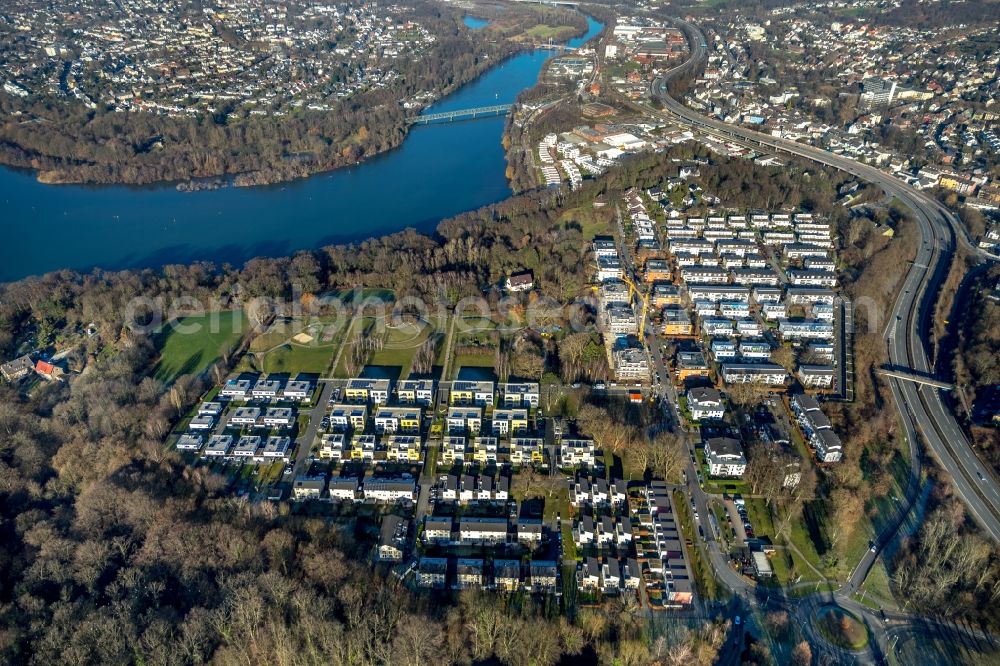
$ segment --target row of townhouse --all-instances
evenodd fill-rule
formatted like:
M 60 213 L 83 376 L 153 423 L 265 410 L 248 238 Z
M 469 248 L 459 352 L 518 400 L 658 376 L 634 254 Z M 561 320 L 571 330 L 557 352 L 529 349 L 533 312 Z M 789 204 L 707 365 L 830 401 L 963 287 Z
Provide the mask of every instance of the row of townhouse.
M 455 501 L 463 504 L 476 501 L 501 503 L 510 500 L 510 477 L 502 474 L 497 477 L 489 475 L 465 475 L 447 474 L 437 485 L 440 499 L 446 501 Z
M 374 405 L 383 405 L 388 403 L 390 393 L 391 383 L 389 379 L 379 378 L 360 378 L 356 377 L 347 380 L 343 388 L 344 401 L 348 403 L 370 403 Z
M 766 338 L 749 337 L 751 338 L 743 338 L 738 341 L 730 338 L 714 339 L 710 342 L 709 347 L 713 357 L 718 363 L 741 361 L 747 363 L 759 363 L 768 361 L 772 351 L 772 344 Z
M 442 589 L 453 587 L 460 589 L 483 587 L 505 592 L 511 592 L 521 589 L 533 592 L 549 593 L 558 590 L 559 566 L 557 562 L 549 560 L 531 560 L 524 564 L 519 560 L 507 559 L 486 560 L 469 558 L 422 557 L 417 564 L 416 581 L 419 588 Z
M 618 594 L 626 590 L 637 590 L 642 581 L 642 575 L 637 559 L 631 558 L 622 560 L 615 557 L 598 558 L 594 557 L 587 557 L 580 565 L 578 572 L 578 584 L 581 589 L 598 591 L 608 595 Z
M 452 382 L 449 394 L 449 404 L 453 406 L 473 406 L 486 407 L 494 405 L 494 393 L 499 388 L 499 404 L 505 409 L 537 407 L 540 396 L 539 384 L 534 382 L 518 383 L 502 383 L 497 387 L 493 381 L 462 381 Z
M 733 284 L 745 286 L 758 286 L 756 285 L 776 287 L 780 284 L 780 277 L 771 267 L 764 265 L 730 269 L 730 277 Z
M 590 477 L 583 475 L 579 475 L 574 479 L 567 480 L 569 491 L 569 500 L 571 505 L 578 508 L 586 506 L 595 507 L 624 507 L 626 502 L 626 482 L 621 479 L 608 480 L 601 477 Z
M 195 452 L 201 451 L 204 456 L 217 459 L 241 460 L 259 463 L 280 461 L 288 463 L 291 456 L 292 442 L 290 437 L 273 435 L 265 438 L 255 435 L 247 435 L 236 438 L 227 434 L 218 434 L 210 436 L 206 442 L 202 435 L 191 433 L 185 433 L 180 436 L 176 444 L 176 449 Z
M 230 400 L 240 401 L 252 399 L 257 400 L 273 400 L 282 399 L 292 401 L 304 402 L 310 400 L 317 386 L 314 381 L 303 379 L 301 375 L 292 380 L 285 382 L 281 379 L 273 378 L 266 375 L 256 375 L 245 373 L 238 376 L 229 378 L 221 388 L 218 395 L 222 398 Z
M 703 316 L 700 321 L 700 329 L 702 334 L 709 337 L 721 336 L 726 337 L 731 337 L 735 336 L 757 338 L 764 334 L 764 325 L 755 318 L 731 318 L 719 316 Z
M 391 434 L 396 432 L 405 433 L 420 433 L 422 421 L 422 408 L 410 406 L 383 406 L 378 407 L 374 420 L 375 430 L 379 433 Z
M 833 287 L 837 286 L 837 277 L 835 272 L 819 268 L 805 268 L 803 269 L 788 269 L 786 273 L 789 283 L 794 286 L 810 286 Z
M 432 406 L 435 396 L 435 382 L 431 379 L 407 379 L 398 381 L 395 390 L 396 399 L 399 404 L 405 405 Z
M 244 406 L 234 410 L 228 422 L 229 427 L 236 428 L 250 427 L 255 428 L 290 428 L 295 424 L 296 416 L 295 409 L 288 407 L 271 407 L 264 410 L 257 407 Z
M 752 302 L 762 306 L 781 304 L 784 297 L 784 290 L 768 281 L 760 284 L 687 284 L 687 295 L 692 303 L 710 303 L 718 305 L 724 303 L 736 304 L 740 303 L 748 305 Z M 798 300 L 796 304 L 806 301 Z
M 463 463 L 472 461 L 482 464 L 498 463 L 498 456 L 500 449 L 497 438 L 487 436 L 467 438 L 463 436 L 453 435 L 446 435 L 442 442 L 442 461 L 448 464 Z
M 752 383 L 775 387 L 784 386 L 788 378 L 788 374 L 784 367 L 773 363 L 723 363 L 721 369 L 722 378 L 726 384 L 737 384 Z
M 463 516 L 457 519 L 449 516 L 425 516 L 422 537 L 424 543 L 445 546 L 460 546 L 481 545 L 492 546 L 510 544 L 520 544 L 533 549 L 543 541 L 543 524 L 541 519 L 521 518 L 513 524 L 505 517 L 483 517 Z
M 574 533 L 575 542 L 579 546 L 593 544 L 599 547 L 626 548 L 632 541 L 632 535 L 631 522 L 627 516 L 601 516 L 596 518 L 589 514 L 582 514 L 576 522 Z
M 344 388 L 345 400 L 350 403 L 371 403 L 377 405 L 387 404 L 391 382 L 387 379 L 352 378 L 348 380 Z M 452 383 L 449 395 L 449 405 L 467 405 L 490 406 L 494 404 L 494 393 L 497 387 L 493 381 L 456 381 Z M 506 407 L 523 406 L 537 407 L 539 399 L 539 384 L 531 382 L 523 383 L 512 382 L 499 384 L 500 403 Z M 401 380 L 397 385 L 395 391 L 398 402 L 407 405 L 429 405 L 433 402 L 435 389 L 433 380 Z
M 664 481 L 654 480 L 649 483 L 645 491 L 646 499 L 646 507 L 637 513 L 641 532 L 637 539 L 637 552 L 649 568 L 651 574 L 662 578 L 664 582 L 666 604 L 683 607 L 690 605 L 693 600 L 693 586 L 684 551 L 681 534 L 674 511 L 669 489 Z
M 567 438 L 565 437 L 560 440 L 558 449 L 559 453 L 560 466 L 564 468 L 577 467 L 594 467 L 596 460 L 596 448 L 594 440 L 587 438 Z
M 686 227 L 701 232 L 709 230 L 747 230 L 792 229 L 806 233 L 832 233 L 832 227 L 828 221 L 815 218 L 811 213 L 799 212 L 782 212 L 770 213 L 763 211 L 752 211 L 748 214 L 713 215 L 706 217 L 694 216 L 690 217 L 674 216 L 667 219 L 667 225 Z
M 814 450 L 819 461 L 829 463 L 839 462 L 843 454 L 843 447 L 840 438 L 833 430 L 829 419 L 822 411 L 818 402 L 814 397 L 803 394 L 798 394 L 792 398 L 791 405 L 797 421 L 810 444 Z
M 491 419 L 491 432 L 494 437 L 509 437 L 513 435 L 524 435 L 529 429 L 529 413 L 527 409 L 521 408 L 498 408 L 493 411 Z M 446 420 L 447 432 L 451 435 L 478 435 L 483 430 L 483 407 L 461 407 L 453 406 L 448 409 Z
M 750 305 L 751 290 L 748 286 L 716 284 L 706 284 L 696 283 L 687 285 L 688 297 L 692 303 L 703 301 L 717 304 L 722 302 L 733 303 L 742 303 Z
M 787 301 L 790 305 L 814 305 L 818 303 L 824 303 L 830 305 L 834 305 L 838 297 L 836 292 L 828 287 L 806 286 L 794 286 L 786 289 L 785 293 Z
M 828 247 L 833 247 L 831 240 L 832 230 L 829 222 L 797 222 L 793 220 L 786 221 L 768 222 L 762 225 L 752 224 L 742 227 L 706 223 L 703 218 L 668 218 L 664 225 L 667 238 L 672 242 L 696 240 L 703 241 L 698 247 L 703 248 L 709 243 L 714 243 L 719 254 L 728 254 L 741 253 L 745 255 L 756 254 L 758 250 L 757 238 L 766 245 L 780 245 L 799 242 L 812 242 Z M 687 251 L 683 245 L 677 245 L 676 250 Z
M 418 489 L 413 478 L 395 477 L 367 477 L 362 480 L 352 476 L 331 477 L 328 482 L 325 476 L 299 476 L 293 481 L 292 496 L 294 500 L 319 500 L 386 503 L 411 502 L 416 501 Z
M 777 281 L 777 275 L 770 266 L 763 255 L 755 253 L 743 253 L 728 251 L 735 248 L 728 248 L 719 255 L 714 252 L 694 254 L 687 249 L 679 250 L 672 254 L 673 262 L 679 270 L 689 267 L 707 267 L 716 268 L 720 267 L 728 271 L 731 279 L 738 283 L 754 282 L 769 283 Z M 736 239 L 732 242 L 737 242 L 742 239 Z
M 681 267 L 680 272 L 681 281 L 689 285 L 728 285 L 730 282 L 730 272 L 717 266 L 692 265 Z
M 421 438 L 417 435 L 396 434 L 384 436 L 380 439 L 373 434 L 357 433 L 349 439 L 342 433 L 325 433 L 320 436 L 318 444 L 318 457 L 322 460 L 337 462 L 348 460 L 357 461 L 370 464 L 383 461 L 400 462 L 419 462 L 423 456 L 423 444 Z
M 824 320 L 790 320 L 786 319 L 778 321 L 778 331 L 783 340 L 832 340 L 834 336 L 834 326 L 832 321 Z
M 511 464 L 518 467 L 528 465 L 539 465 L 543 463 L 545 459 L 544 452 L 544 442 L 542 438 L 532 437 L 516 437 L 512 439 L 510 447 L 510 460 Z
M 708 301 L 695 301 L 693 305 L 696 314 L 700 317 L 706 317 L 713 318 L 718 317 L 735 320 L 751 318 L 751 307 L 749 303 L 737 301 L 720 301 L 716 302 Z

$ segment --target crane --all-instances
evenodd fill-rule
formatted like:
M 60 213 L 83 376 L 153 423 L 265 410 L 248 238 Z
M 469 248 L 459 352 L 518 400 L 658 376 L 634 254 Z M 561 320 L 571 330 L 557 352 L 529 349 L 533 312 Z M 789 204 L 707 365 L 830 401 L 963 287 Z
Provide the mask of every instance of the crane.
M 642 304 L 641 313 L 639 319 L 638 337 L 640 341 L 644 341 L 644 329 L 647 315 L 649 300 L 649 296 L 641 292 L 635 284 L 632 279 L 623 274 L 622 279 L 629 288 L 630 292 L 630 298 L 637 295 Z

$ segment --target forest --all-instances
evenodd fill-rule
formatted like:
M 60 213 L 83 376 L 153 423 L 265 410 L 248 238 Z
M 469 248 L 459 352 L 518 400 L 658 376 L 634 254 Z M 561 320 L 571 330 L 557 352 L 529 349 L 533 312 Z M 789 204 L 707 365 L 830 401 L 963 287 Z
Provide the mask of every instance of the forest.
M 996 470 L 1000 471 L 1000 427 L 991 418 L 1000 411 L 1000 323 L 1000 267 L 994 266 L 979 270 L 963 284 L 958 294 L 962 307 L 955 313 L 957 318 L 954 324 L 954 348 L 950 357 L 956 384 L 961 387 L 961 404 L 969 407 L 969 433 L 976 444 L 980 455 Z

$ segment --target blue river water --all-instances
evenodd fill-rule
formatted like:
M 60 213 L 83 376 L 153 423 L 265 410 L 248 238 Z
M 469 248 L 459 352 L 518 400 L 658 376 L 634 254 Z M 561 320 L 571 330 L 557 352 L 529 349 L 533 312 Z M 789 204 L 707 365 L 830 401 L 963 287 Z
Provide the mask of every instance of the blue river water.
M 0 231 L 9 250 L 0 264 L 0 282 L 65 268 L 83 270 L 152 267 L 203 260 L 236 264 L 257 256 L 282 256 L 298 250 L 378 236 L 408 228 L 431 231 L 441 219 L 507 198 L 511 193 L 505 175 L 506 163 L 501 143 L 504 118 L 496 117 L 414 127 L 400 147 L 356 166 L 279 185 L 180 193 L 171 185 L 140 187 L 116 186 L 47 185 L 39 183 L 30 172 L 0 168 Z M 512 102 L 519 92 L 534 85 L 549 51 L 518 54 L 429 108 L 432 112 Z M 602 25 L 588 17 L 588 33 L 568 43 L 577 47 L 600 32 Z

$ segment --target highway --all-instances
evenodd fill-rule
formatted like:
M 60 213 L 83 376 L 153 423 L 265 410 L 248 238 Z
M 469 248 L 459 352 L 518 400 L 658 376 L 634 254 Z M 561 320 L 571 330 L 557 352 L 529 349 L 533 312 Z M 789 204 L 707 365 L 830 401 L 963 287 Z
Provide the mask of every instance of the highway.
M 896 301 L 889 315 L 885 338 L 890 364 L 928 376 L 935 374 L 927 352 L 931 319 L 940 287 L 949 269 L 951 256 L 959 244 L 980 260 L 1000 258 L 976 247 L 965 228 L 954 214 L 937 201 L 893 176 L 874 167 L 815 147 L 763 134 L 704 116 L 684 106 L 667 93 L 667 79 L 699 66 L 706 58 L 705 40 L 699 29 L 688 22 L 676 21 L 688 34 L 691 51 L 690 59 L 653 82 L 652 93 L 664 105 L 665 115 L 671 119 L 735 143 L 792 154 L 845 172 L 880 186 L 890 196 L 898 199 L 911 210 L 919 228 L 921 239 L 916 258 L 909 267 Z M 916 433 L 954 481 L 955 488 L 973 517 L 993 540 L 1000 542 L 1000 485 L 989 470 L 976 456 L 955 417 L 943 403 L 939 389 L 891 377 L 889 381 L 912 452 Z M 894 534 L 896 525 L 893 520 L 892 534 L 884 534 L 877 539 L 875 552 L 869 553 L 851 579 L 862 581 L 881 550 Z

